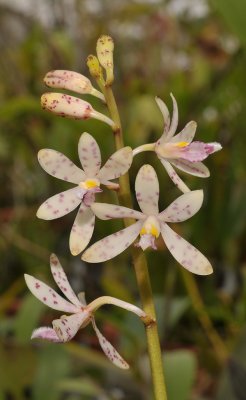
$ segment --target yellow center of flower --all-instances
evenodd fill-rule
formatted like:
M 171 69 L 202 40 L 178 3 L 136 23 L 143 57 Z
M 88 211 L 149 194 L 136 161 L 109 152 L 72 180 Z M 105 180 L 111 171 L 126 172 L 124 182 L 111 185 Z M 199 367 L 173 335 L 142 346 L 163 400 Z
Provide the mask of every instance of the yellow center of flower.
M 80 187 L 84 189 L 88 190 L 92 189 L 96 187 L 100 187 L 100 183 L 98 179 L 87 179 L 84 181 L 79 183 L 79 187 Z
M 178 142 L 173 144 L 176 146 L 182 148 L 187 146 L 188 144 L 189 146 L 189 142 L 188 142 L 182 141 L 184 142 Z
M 155 237 L 157 239 L 160 233 L 160 229 L 158 221 L 155 217 L 151 216 L 149 216 L 145 222 L 140 232 L 140 236 L 147 234 L 149 234 Z

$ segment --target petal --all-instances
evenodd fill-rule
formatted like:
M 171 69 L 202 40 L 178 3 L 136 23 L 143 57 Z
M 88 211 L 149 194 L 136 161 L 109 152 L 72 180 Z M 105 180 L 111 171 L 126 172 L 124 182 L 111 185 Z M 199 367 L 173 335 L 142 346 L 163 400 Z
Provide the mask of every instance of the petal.
M 45 201 L 39 208 L 37 212 L 37 217 L 41 219 L 47 220 L 51 220 L 59 218 L 67 214 L 73 210 L 81 203 L 81 199 L 78 196 L 78 187 L 73 188 L 66 191 L 53 196 Z
M 41 281 L 25 273 L 24 277 L 27 285 L 32 294 L 39 300 L 47 306 L 56 310 L 65 312 L 72 313 L 78 312 L 78 307 L 72 304 L 63 298 L 55 291 L 50 287 Z
M 62 117 L 72 118 L 77 120 L 90 118 L 95 117 L 94 114 L 95 110 L 93 110 L 91 104 L 83 100 L 73 96 L 63 93 L 57 93 L 51 92 L 53 93 L 44 93 L 41 97 L 41 105 L 43 109 L 53 113 Z
M 188 142 L 188 143 L 192 142 L 193 138 L 194 138 L 197 126 L 197 123 L 194 121 L 190 121 L 190 122 L 186 124 L 186 125 L 181 132 L 170 139 L 170 142 L 174 143 L 181 142 Z
M 157 215 L 159 212 L 158 204 L 159 196 L 159 182 L 155 171 L 153 167 L 147 164 L 141 167 L 137 175 L 135 183 L 135 188 L 137 200 L 142 211 L 146 215 Z
M 103 239 L 98 241 L 90 247 L 83 253 L 82 260 L 87 262 L 94 263 L 106 261 L 114 257 L 122 252 L 129 247 L 131 243 L 135 240 L 139 233 L 141 229 L 143 222 L 139 221 L 134 224 L 122 230 L 110 235 Z
M 105 220 L 119 218 L 127 218 L 142 219 L 146 217 L 141 213 L 141 212 L 130 209 L 129 208 L 111 204 L 103 203 L 94 203 L 91 207 L 95 215 L 100 219 Z
M 159 157 L 160 160 L 166 170 L 166 171 L 173 182 L 183 193 L 189 192 L 190 190 L 177 174 L 172 166 L 169 162 L 164 159 Z
M 158 219 L 164 222 L 172 222 L 176 223 L 179 222 L 184 221 L 190 218 L 195 214 L 196 214 L 201 207 L 203 200 L 203 190 L 195 190 L 184 194 L 179 197 L 168 206 L 164 211 L 159 214 Z
M 183 171 L 191 175 L 199 177 L 205 178 L 210 176 L 210 173 L 208 169 L 203 163 L 199 162 L 191 162 L 187 160 L 179 159 L 171 159 L 170 161 L 174 166 Z
M 161 227 L 161 233 L 163 237 L 165 243 L 167 247 L 175 259 L 185 268 L 191 272 L 200 275 L 207 275 L 213 272 L 211 264 L 205 256 L 193 246 L 188 242 L 176 233 L 166 224 L 162 222 Z
M 160 98 L 156 97 L 155 99 L 159 107 L 163 117 L 164 123 L 164 129 L 162 137 L 162 139 L 165 139 L 167 134 L 169 130 L 170 124 L 170 116 L 169 111 L 166 105 Z
M 59 337 L 57 335 L 54 329 L 53 329 L 49 327 L 41 327 L 35 330 L 34 330 L 31 336 L 31 339 L 41 339 L 48 340 L 48 341 L 60 343 L 61 341 Z
M 166 136 L 166 141 L 173 137 L 177 129 L 178 123 L 178 108 L 176 100 L 172 93 L 170 95 L 172 99 L 173 105 L 173 111 L 172 118 L 169 130 Z
M 61 342 L 66 342 L 72 339 L 76 334 L 84 322 L 90 319 L 91 315 L 87 310 L 79 312 L 78 312 L 70 316 L 63 316 L 59 319 L 53 320 L 52 324 L 55 331 Z
M 78 145 L 78 151 L 80 160 L 83 168 L 87 176 L 91 177 L 91 178 L 95 177 L 98 173 L 100 169 L 101 163 L 101 154 L 100 149 L 95 139 L 89 134 L 85 132 L 81 136 Z
M 91 209 L 82 203 L 80 207 L 76 217 L 70 234 L 69 243 L 71 253 L 75 256 L 82 252 L 88 244 L 92 236 L 94 230 L 95 220 L 95 216 Z
M 91 93 L 92 89 L 92 85 L 89 79 L 83 75 L 79 73 L 73 71 L 65 70 L 54 70 L 49 72 L 45 75 L 44 80 L 45 84 L 50 87 L 70 90 L 77 93 L 83 94 L 87 93 Z
M 116 350 L 107 340 L 101 333 L 97 327 L 94 318 L 92 320 L 92 324 L 97 336 L 102 349 L 105 354 L 112 363 L 118 367 L 124 369 L 128 369 L 129 367 L 128 363 L 124 360 Z
M 51 254 L 50 259 L 51 272 L 57 285 L 70 302 L 74 304 L 77 307 L 81 308 L 81 304 L 79 300 L 75 294 L 69 283 L 66 275 L 59 261 L 59 260 L 55 254 Z
M 222 149 L 221 145 L 218 143 L 207 143 L 196 141 L 195 141 L 186 146 L 181 149 L 180 150 L 180 158 L 192 162 L 198 162 L 202 161 L 208 157 L 211 154 Z
M 77 184 L 85 179 L 85 175 L 83 171 L 74 164 L 71 160 L 61 153 L 57 151 L 50 149 L 43 149 L 38 152 L 38 160 L 42 168 L 49 174 L 59 179 L 73 183 Z
M 127 172 L 131 165 L 133 156 L 132 149 L 129 147 L 124 147 L 113 154 L 108 160 L 102 168 L 99 173 L 99 178 L 101 181 L 103 183 L 108 180 L 114 179 L 119 177 Z

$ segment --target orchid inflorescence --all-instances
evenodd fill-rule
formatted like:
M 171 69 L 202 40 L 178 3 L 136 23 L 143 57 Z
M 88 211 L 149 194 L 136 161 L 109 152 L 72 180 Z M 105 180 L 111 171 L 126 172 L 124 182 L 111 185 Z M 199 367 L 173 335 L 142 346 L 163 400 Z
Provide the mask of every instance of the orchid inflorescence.
M 222 147 L 219 143 L 205 143 L 193 140 L 197 125 L 194 121 L 189 122 L 179 133 L 175 135 L 178 124 L 178 105 L 172 93 L 173 110 L 172 119 L 166 105 L 161 99 L 155 98 L 163 117 L 164 125 L 163 135 L 154 143 L 144 144 L 134 149 L 123 147 L 114 153 L 101 169 L 101 153 L 98 144 L 90 134 L 85 132 L 81 135 L 78 145 L 79 158 L 83 169 L 78 167 L 62 153 L 51 149 L 41 149 L 38 154 L 38 160 L 42 168 L 49 174 L 57 178 L 76 185 L 48 199 L 39 207 L 37 214 L 38 218 L 49 220 L 59 218 L 79 207 L 70 235 L 69 243 L 71 254 L 76 255 L 84 251 L 82 260 L 92 263 L 107 261 L 121 253 L 133 243 L 144 251 L 148 248 L 157 249 L 156 239 L 161 235 L 168 249 L 176 260 L 189 271 L 199 275 L 207 275 L 212 273 L 212 266 L 203 254 L 170 228 L 168 224 L 183 222 L 198 212 L 203 203 L 203 190 L 191 191 L 175 171 L 174 167 L 186 173 L 200 177 L 209 177 L 209 171 L 202 161 Z M 28 275 L 24 276 L 31 292 L 43 303 L 54 309 L 72 314 L 53 321 L 53 328 L 42 327 L 33 332 L 32 338 L 41 338 L 56 342 L 66 342 L 72 339 L 80 328 L 83 328 L 91 322 L 103 350 L 110 360 L 120 367 L 127 368 L 127 364 L 102 335 L 95 324 L 94 313 L 99 306 L 108 303 L 122 307 L 137 314 L 146 324 L 153 322 L 141 309 L 120 300 L 104 296 L 86 305 L 83 295 L 76 297 L 56 256 L 51 255 L 51 270 L 56 283 L 69 301 L 65 300 L 45 284 Z M 182 194 L 163 211 L 159 212 L 159 182 L 154 168 L 147 164 L 142 166 L 137 175 L 135 183 L 136 198 L 141 211 L 134 210 L 120 205 L 95 202 L 96 195 L 102 193 L 102 185 L 110 190 L 119 190 L 119 183 L 112 181 L 122 176 L 130 169 L 134 156 L 145 151 L 154 151 L 170 177 Z M 102 36 L 97 42 L 97 56 L 89 56 L 87 62 L 91 74 L 96 80 L 102 92 L 94 88 L 88 78 L 76 72 L 60 70 L 51 71 L 43 78 L 46 85 L 52 88 L 63 89 L 80 94 L 90 94 L 107 103 L 103 88 L 112 85 L 114 79 L 113 66 L 113 40 L 108 36 Z M 79 98 L 63 93 L 45 93 L 41 98 L 42 108 L 63 117 L 81 120 L 93 117 L 105 123 L 115 130 L 115 122 L 107 116 L 97 111 L 87 102 Z M 104 220 L 119 218 L 133 219 L 133 223 L 125 228 L 100 240 L 85 250 L 92 236 L 95 224 L 95 217 Z M 139 235 L 141 240 L 134 243 Z

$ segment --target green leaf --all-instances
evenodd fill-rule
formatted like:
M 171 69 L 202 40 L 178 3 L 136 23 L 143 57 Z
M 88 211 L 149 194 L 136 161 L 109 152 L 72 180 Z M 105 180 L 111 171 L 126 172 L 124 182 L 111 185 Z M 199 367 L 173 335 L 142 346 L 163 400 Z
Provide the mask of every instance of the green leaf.
M 61 392 L 65 392 L 81 394 L 85 396 L 95 396 L 99 397 L 104 395 L 103 389 L 98 386 L 96 382 L 88 378 L 81 378 L 77 379 L 66 379 L 62 381 L 58 384 L 58 388 Z
M 191 398 L 191 390 L 195 379 L 196 371 L 196 360 L 195 356 L 191 351 L 185 350 L 179 350 L 171 352 L 165 353 L 164 360 L 164 367 L 167 387 L 168 399 L 171 400 L 187 400 Z

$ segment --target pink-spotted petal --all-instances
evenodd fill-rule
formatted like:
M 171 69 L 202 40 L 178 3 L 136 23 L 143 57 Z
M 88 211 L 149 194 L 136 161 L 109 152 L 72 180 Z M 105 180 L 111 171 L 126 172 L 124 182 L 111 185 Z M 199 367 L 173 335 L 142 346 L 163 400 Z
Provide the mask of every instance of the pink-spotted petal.
M 67 342 L 71 340 L 76 334 L 82 325 L 84 323 L 91 318 L 91 314 L 86 310 L 79 312 L 70 316 L 63 316 L 59 319 L 53 320 L 52 324 L 55 331 L 61 342 Z
M 138 173 L 136 178 L 135 185 L 136 197 L 141 210 L 146 215 L 157 215 L 159 212 L 158 204 L 159 196 L 159 182 L 156 173 L 154 169 L 151 165 L 146 164 L 141 167 Z
M 191 272 L 200 275 L 205 275 L 212 274 L 213 270 L 211 265 L 207 258 L 198 250 L 192 245 L 176 233 L 165 223 L 161 223 L 161 232 L 164 241 L 167 247 L 175 259 L 185 268 Z
M 70 313 L 74 313 L 78 312 L 78 307 L 72 304 L 63 298 L 55 291 L 50 287 L 41 281 L 25 273 L 24 277 L 27 285 L 32 294 L 39 300 L 47 306 L 56 310 Z
M 180 156 L 179 158 L 192 162 L 198 162 L 202 161 L 208 157 L 211 154 L 222 149 L 221 145 L 218 143 L 207 143 L 196 141 L 180 149 Z
M 78 298 L 75 294 L 69 283 L 66 275 L 60 263 L 58 258 L 55 254 L 51 254 L 50 259 L 51 272 L 57 285 L 64 294 L 69 301 L 79 308 L 81 307 L 81 304 Z
M 191 143 L 193 139 L 194 138 L 197 126 L 197 123 L 194 121 L 190 121 L 190 122 L 186 124 L 182 131 L 170 139 L 171 144 L 172 143 L 185 142 Z
M 41 327 L 35 330 L 34 330 L 31 336 L 31 339 L 43 339 L 48 341 L 57 343 L 61 343 L 61 341 L 59 337 L 57 335 L 54 329 L 53 329 L 49 327 Z
M 184 194 L 179 197 L 168 206 L 164 211 L 159 214 L 158 219 L 164 222 L 171 222 L 175 223 L 187 220 L 188 219 L 198 212 L 202 205 L 203 199 L 203 190 L 195 190 Z
M 170 162 L 177 168 L 191 175 L 199 177 L 205 178 L 210 176 L 210 173 L 207 167 L 201 162 L 191 162 L 187 160 L 179 159 L 171 159 Z
M 69 243 L 71 254 L 75 256 L 82 252 L 88 244 L 92 236 L 94 230 L 95 220 L 95 216 L 90 208 L 83 203 L 82 202 L 76 217 L 70 234 Z
M 163 134 L 161 138 L 164 140 L 166 139 L 166 136 L 169 130 L 170 124 L 170 114 L 168 109 L 166 105 L 160 98 L 156 97 L 155 99 L 159 107 L 163 117 L 164 123 L 164 127 Z
M 105 181 L 117 178 L 127 172 L 131 165 L 133 156 L 132 150 L 131 148 L 127 146 L 119 150 L 112 155 L 105 164 L 102 168 L 99 173 L 99 178 L 102 183 L 106 182 Z
M 101 154 L 100 149 L 95 139 L 89 134 L 85 132 L 81 135 L 78 145 L 78 151 L 80 160 L 83 168 L 87 176 L 91 177 L 91 178 L 95 177 L 98 173 L 100 169 L 101 163 Z
M 69 213 L 77 207 L 81 203 L 81 199 L 78 196 L 78 192 L 79 190 L 77 186 L 73 188 L 68 190 L 61 193 L 55 195 L 45 201 L 39 208 L 37 212 L 37 217 L 41 219 L 47 220 L 51 220 L 59 218 Z
M 77 184 L 85 179 L 85 175 L 83 171 L 79 168 L 68 158 L 63 154 L 57 151 L 50 149 L 43 149 L 38 152 L 38 160 L 42 168 L 49 174 L 59 179 L 73 183 Z
M 133 210 L 126 207 L 119 206 L 111 204 L 103 203 L 94 203 L 91 207 L 95 215 L 100 219 L 104 220 L 120 218 L 125 218 L 144 219 L 145 215 L 138 211 Z
M 166 170 L 166 171 L 173 182 L 183 193 L 186 193 L 190 191 L 190 190 L 178 175 L 170 163 L 164 159 L 159 157 L 160 160 Z
M 94 263 L 103 262 L 113 258 L 122 252 L 130 246 L 132 242 L 136 239 L 140 231 L 144 221 L 138 221 L 132 225 L 122 230 L 110 235 L 99 241 L 94 244 L 85 251 L 82 256 L 82 260 L 90 263 Z
M 124 360 L 116 350 L 108 341 L 102 334 L 97 327 L 94 318 L 92 318 L 92 324 L 99 341 L 100 344 L 103 351 L 108 358 L 113 364 L 122 369 L 128 369 L 129 367 L 128 363 Z

